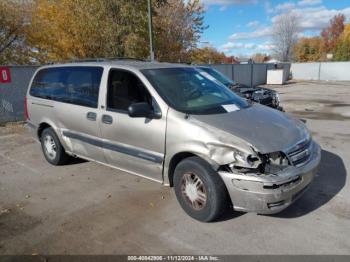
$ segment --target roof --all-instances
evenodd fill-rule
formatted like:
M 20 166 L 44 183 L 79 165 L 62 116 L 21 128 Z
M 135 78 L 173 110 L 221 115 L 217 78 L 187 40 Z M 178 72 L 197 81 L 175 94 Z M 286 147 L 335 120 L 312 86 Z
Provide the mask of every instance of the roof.
M 80 60 L 82 61 L 65 62 L 52 64 L 53 67 L 58 66 L 111 66 L 116 65 L 120 66 L 133 68 L 141 70 L 144 69 L 153 69 L 164 68 L 185 67 L 189 67 L 188 65 L 182 64 L 173 63 L 153 62 L 148 62 L 133 60 L 123 59 L 125 60 L 104 60 L 88 61 Z

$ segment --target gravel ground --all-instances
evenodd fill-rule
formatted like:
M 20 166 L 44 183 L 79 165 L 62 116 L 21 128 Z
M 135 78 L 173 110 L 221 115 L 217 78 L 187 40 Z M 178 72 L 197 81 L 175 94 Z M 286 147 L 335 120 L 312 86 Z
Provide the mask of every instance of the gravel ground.
M 90 162 L 76 161 L 68 166 L 54 167 L 48 164 L 42 155 L 39 144 L 35 142 L 21 125 L 8 125 L 0 128 L 0 254 L 350 254 L 350 187 L 347 176 L 350 165 L 350 83 L 312 82 L 295 82 L 282 87 L 272 87 L 280 92 L 283 106 L 287 112 L 305 120 L 314 137 L 323 148 L 321 168 L 311 188 L 293 205 L 281 213 L 271 216 L 230 212 L 219 221 L 211 224 L 197 222 L 186 215 L 177 203 L 173 190 L 156 183 Z

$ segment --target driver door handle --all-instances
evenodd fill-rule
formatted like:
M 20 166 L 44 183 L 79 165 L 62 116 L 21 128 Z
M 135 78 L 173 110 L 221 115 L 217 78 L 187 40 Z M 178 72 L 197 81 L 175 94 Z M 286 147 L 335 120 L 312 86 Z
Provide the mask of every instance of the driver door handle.
M 112 124 L 113 123 L 113 119 L 112 116 L 108 115 L 103 115 L 102 118 L 102 122 L 105 124 Z

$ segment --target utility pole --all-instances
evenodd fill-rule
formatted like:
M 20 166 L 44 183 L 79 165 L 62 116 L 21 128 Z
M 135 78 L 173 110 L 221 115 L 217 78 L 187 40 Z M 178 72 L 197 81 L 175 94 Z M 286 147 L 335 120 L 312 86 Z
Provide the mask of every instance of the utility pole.
M 153 63 L 154 59 L 154 56 L 153 41 L 152 23 L 152 13 L 151 6 L 152 8 L 151 1 L 152 0 L 148 0 L 148 19 L 149 33 L 150 49 L 150 59 Z

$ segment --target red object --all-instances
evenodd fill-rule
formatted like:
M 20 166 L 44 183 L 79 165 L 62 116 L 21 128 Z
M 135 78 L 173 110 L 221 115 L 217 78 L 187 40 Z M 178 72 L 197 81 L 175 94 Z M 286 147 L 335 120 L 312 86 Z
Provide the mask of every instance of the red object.
M 0 67 L 0 83 L 11 83 L 11 78 L 10 69 L 7 67 Z
M 239 64 L 239 61 L 233 56 L 228 56 L 230 57 L 226 57 L 223 59 L 223 63 L 228 64 Z
M 25 95 L 24 102 L 24 112 L 25 120 L 31 119 L 29 117 L 27 102 L 27 98 Z

